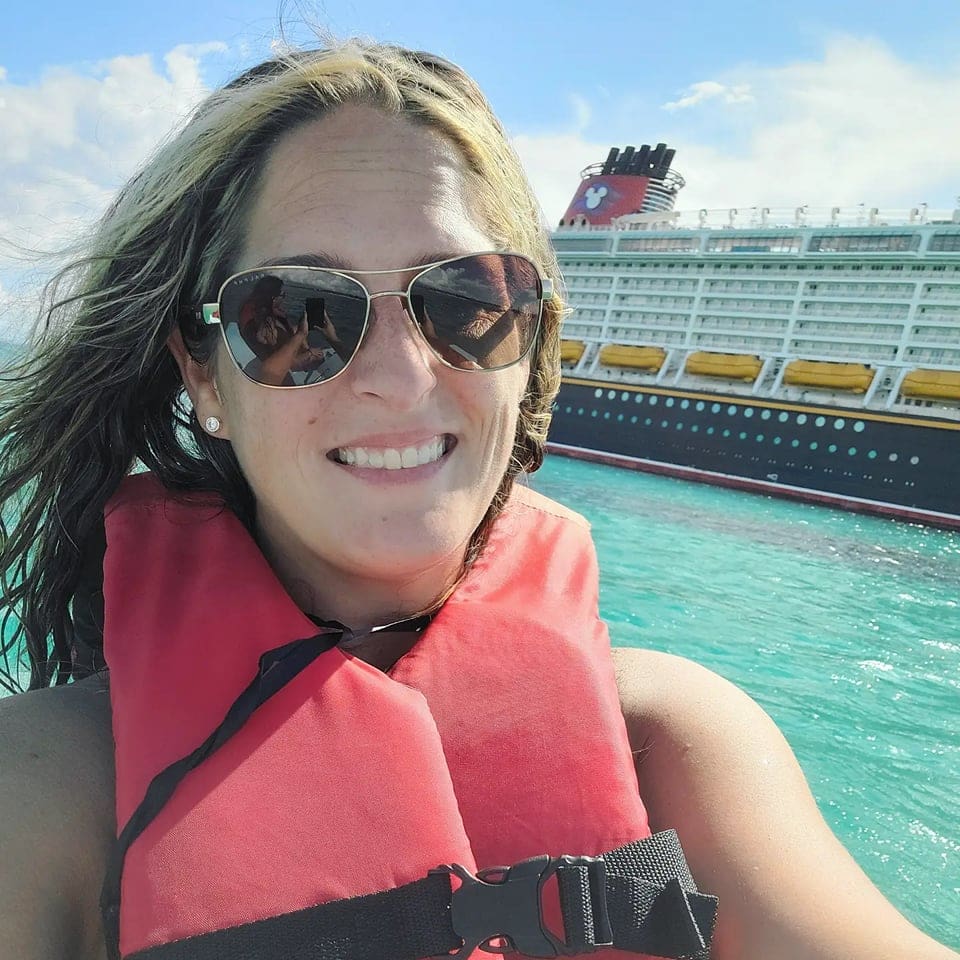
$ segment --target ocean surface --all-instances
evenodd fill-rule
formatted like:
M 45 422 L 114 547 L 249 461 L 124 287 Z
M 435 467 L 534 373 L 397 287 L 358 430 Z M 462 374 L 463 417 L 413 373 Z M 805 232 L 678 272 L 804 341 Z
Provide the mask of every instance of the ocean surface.
M 797 755 L 826 820 L 874 883 L 915 925 L 954 948 L 960 944 L 960 534 L 793 503 L 553 456 L 533 478 L 532 486 L 584 514 L 592 523 L 601 568 L 601 610 L 616 645 L 653 648 L 694 659 L 742 687 L 774 718 Z

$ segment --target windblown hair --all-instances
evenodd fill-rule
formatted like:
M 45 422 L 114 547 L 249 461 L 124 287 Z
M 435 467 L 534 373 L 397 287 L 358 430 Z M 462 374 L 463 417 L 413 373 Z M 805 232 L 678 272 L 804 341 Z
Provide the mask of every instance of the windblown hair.
M 255 500 L 229 443 L 209 437 L 198 425 L 166 341 L 178 323 L 194 359 L 212 363 L 218 343 L 216 329 L 197 324 L 191 308 L 208 299 L 232 271 L 243 244 L 247 222 L 270 152 L 281 137 L 343 104 L 362 103 L 436 130 L 454 144 L 465 160 L 474 208 L 498 248 L 526 253 L 560 289 L 560 279 L 538 205 L 504 131 L 475 83 L 458 67 L 433 55 L 352 39 L 321 50 L 285 54 L 253 68 L 208 97 L 187 125 L 123 188 L 98 225 L 86 250 L 48 283 L 39 331 L 30 356 L 3 377 L 8 382 L 0 399 L 0 566 L 3 636 L 0 684 L 14 690 L 27 653 L 31 689 L 66 682 L 74 672 L 71 650 L 75 596 L 86 549 L 100 530 L 103 508 L 126 474 L 142 463 L 171 489 L 216 491 L 249 527 L 255 518 Z M 552 403 L 559 386 L 559 330 L 563 305 L 557 297 L 545 309 L 508 471 L 468 551 L 467 563 L 479 555 L 492 519 L 501 508 L 517 475 L 540 467 Z

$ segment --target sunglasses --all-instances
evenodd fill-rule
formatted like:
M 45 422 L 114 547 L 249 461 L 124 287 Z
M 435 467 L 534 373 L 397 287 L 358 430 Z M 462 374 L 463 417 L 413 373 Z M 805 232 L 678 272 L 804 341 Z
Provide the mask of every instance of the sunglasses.
M 514 365 L 526 357 L 537 335 L 544 301 L 553 298 L 553 285 L 527 256 L 513 253 L 478 253 L 427 264 L 418 270 L 404 290 L 371 293 L 356 277 L 407 272 L 403 269 L 350 271 L 305 266 L 283 265 L 246 270 L 229 277 L 220 288 L 217 302 L 203 304 L 197 318 L 208 324 L 220 324 L 228 352 L 239 370 L 251 381 L 270 387 L 299 388 L 327 382 L 340 374 L 359 350 L 370 321 L 372 300 L 395 295 L 405 301 L 408 313 L 431 350 L 445 366 L 464 371 L 495 371 Z

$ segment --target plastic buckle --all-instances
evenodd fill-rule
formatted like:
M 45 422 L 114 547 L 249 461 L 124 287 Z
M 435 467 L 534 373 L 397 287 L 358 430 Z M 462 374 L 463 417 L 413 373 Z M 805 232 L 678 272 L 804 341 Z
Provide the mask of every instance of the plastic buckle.
M 464 941 L 460 949 L 446 956 L 461 960 L 478 948 L 486 952 L 500 954 L 516 952 L 532 957 L 556 957 L 588 952 L 612 945 L 612 935 L 607 918 L 604 888 L 605 866 L 602 858 L 564 856 L 552 858 L 544 855 L 519 862 L 511 867 L 495 867 L 481 871 L 475 876 L 460 864 L 443 865 L 430 872 L 454 875 L 461 880 L 461 886 L 453 892 L 451 900 L 451 920 L 454 931 Z M 594 916 L 602 919 L 596 931 L 603 940 L 585 947 L 573 948 L 545 927 L 542 914 L 542 892 L 547 881 L 563 866 L 585 866 L 589 868 L 590 888 Z

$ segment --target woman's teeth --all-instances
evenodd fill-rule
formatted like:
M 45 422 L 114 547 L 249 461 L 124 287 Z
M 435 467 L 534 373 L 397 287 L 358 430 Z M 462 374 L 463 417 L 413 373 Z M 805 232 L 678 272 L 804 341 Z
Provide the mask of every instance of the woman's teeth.
M 377 449 L 360 447 L 342 448 L 337 449 L 337 459 L 342 463 L 358 467 L 366 468 L 396 470 L 424 465 L 439 460 L 445 450 L 444 438 L 438 436 L 424 444 L 417 447 L 408 447 L 400 449 L 390 448 L 381 448 Z

